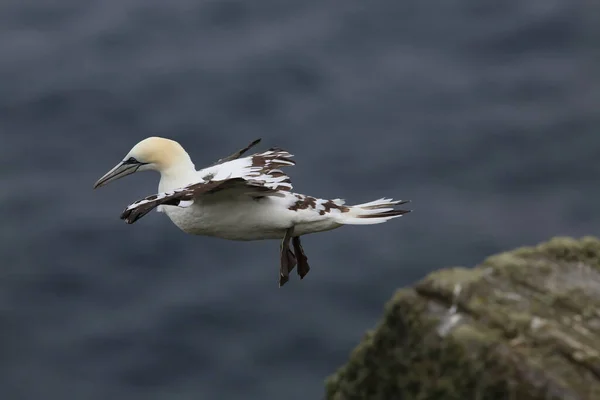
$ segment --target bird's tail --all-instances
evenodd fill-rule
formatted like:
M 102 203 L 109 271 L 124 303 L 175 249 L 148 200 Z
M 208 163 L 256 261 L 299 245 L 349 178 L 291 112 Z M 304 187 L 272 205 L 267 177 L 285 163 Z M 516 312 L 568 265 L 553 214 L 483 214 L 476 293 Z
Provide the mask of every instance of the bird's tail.
M 408 210 L 396 209 L 393 207 L 411 202 L 406 200 L 394 200 L 390 198 L 382 198 L 370 202 L 351 206 L 347 206 L 348 211 L 337 214 L 336 215 L 337 222 L 341 224 L 356 225 L 366 225 L 383 223 L 391 219 L 399 217 L 412 211 L 413 210 Z

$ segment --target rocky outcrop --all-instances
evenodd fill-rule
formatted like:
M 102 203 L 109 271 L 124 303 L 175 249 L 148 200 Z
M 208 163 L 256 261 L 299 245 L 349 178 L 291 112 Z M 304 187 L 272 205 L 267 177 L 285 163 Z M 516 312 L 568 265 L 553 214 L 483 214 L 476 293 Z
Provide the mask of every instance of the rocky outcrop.
M 451 268 L 434 272 L 411 288 L 400 289 L 386 306 L 382 321 L 374 330 L 368 333 L 352 353 L 348 362 L 326 381 L 327 400 L 367 400 L 453 400 L 503 400 L 507 399 L 524 400 L 587 400 L 600 399 L 600 239 L 587 237 L 581 239 L 557 238 L 535 247 L 526 247 L 493 256 L 474 268 Z

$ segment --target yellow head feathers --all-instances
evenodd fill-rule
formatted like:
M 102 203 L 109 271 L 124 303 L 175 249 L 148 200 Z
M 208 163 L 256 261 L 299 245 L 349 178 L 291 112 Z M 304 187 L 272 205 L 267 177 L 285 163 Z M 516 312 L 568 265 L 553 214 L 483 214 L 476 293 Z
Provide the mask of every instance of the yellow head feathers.
M 155 170 L 159 172 L 163 175 L 183 170 L 195 170 L 192 162 L 188 154 L 178 142 L 169 139 L 158 137 L 150 137 L 141 141 L 134 146 L 121 162 L 103 176 L 95 183 L 94 188 L 97 188 L 110 182 L 139 171 L 151 170 Z

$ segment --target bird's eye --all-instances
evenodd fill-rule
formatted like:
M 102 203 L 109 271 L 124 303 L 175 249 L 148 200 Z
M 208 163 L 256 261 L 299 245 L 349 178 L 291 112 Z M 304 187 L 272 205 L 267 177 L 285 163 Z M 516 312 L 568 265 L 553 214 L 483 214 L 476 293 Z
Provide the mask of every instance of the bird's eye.
M 133 157 L 128 158 L 124 163 L 127 164 L 136 164 L 139 162 Z

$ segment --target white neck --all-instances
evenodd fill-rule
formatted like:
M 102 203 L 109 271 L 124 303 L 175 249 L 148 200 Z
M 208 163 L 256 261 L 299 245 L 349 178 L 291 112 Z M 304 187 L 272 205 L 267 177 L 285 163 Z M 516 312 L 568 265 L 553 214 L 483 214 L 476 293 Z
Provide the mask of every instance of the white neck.
M 187 157 L 159 171 L 161 176 L 159 184 L 159 191 L 168 191 L 192 183 L 196 174 L 195 166 L 190 159 Z

